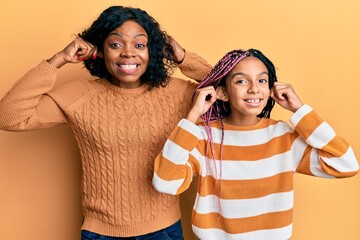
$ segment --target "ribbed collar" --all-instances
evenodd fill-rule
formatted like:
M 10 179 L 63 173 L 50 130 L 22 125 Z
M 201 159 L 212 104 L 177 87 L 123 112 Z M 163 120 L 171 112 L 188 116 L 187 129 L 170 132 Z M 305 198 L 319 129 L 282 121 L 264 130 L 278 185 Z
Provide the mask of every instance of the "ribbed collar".
M 144 83 L 144 84 L 137 88 L 129 88 L 131 89 L 126 88 L 122 88 L 112 84 L 107 80 L 103 78 L 101 79 L 100 79 L 95 80 L 100 84 L 113 91 L 123 94 L 135 95 L 139 95 L 145 92 L 145 91 L 149 91 L 149 85 L 148 85 Z

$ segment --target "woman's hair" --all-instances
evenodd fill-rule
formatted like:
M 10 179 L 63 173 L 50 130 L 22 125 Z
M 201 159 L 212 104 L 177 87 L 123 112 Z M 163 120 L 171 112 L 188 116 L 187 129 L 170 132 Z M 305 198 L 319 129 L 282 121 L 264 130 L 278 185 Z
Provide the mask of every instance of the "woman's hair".
M 101 13 L 97 20 L 95 20 L 89 28 L 78 34 L 78 36 L 95 45 L 99 52 L 103 52 L 103 44 L 105 40 L 112 31 L 123 24 L 124 22 L 129 20 L 134 21 L 144 28 L 148 36 L 149 63 L 146 72 L 141 77 L 142 81 L 153 87 L 166 86 L 168 81 L 168 77 L 171 73 L 172 69 L 176 66 L 176 62 L 165 59 L 165 53 L 170 59 L 174 59 L 174 49 L 170 44 L 169 37 L 166 32 L 161 30 L 159 23 L 146 12 L 140 9 L 120 6 L 111 6 Z M 103 58 L 98 58 L 94 59 L 89 59 L 84 61 L 85 67 L 89 70 L 91 74 L 98 77 L 105 78 L 110 81 L 112 77 L 107 69 Z
M 198 89 L 208 86 L 213 86 L 215 89 L 219 86 L 226 86 L 226 78 L 230 71 L 242 60 L 247 57 L 252 56 L 257 58 L 264 63 L 268 71 L 269 77 L 269 89 L 271 89 L 277 80 L 275 67 L 271 61 L 260 51 L 255 49 L 251 49 L 247 50 L 238 49 L 229 52 L 222 58 L 220 59 L 211 71 L 204 79 L 198 87 Z M 209 123 L 209 121 L 216 120 L 220 120 L 230 114 L 230 106 L 228 102 L 224 102 L 218 99 L 210 108 L 207 112 L 202 115 L 202 117 L 205 123 Z M 257 117 L 264 118 L 269 118 L 270 114 L 275 102 L 272 98 L 269 98 L 265 107 L 262 111 Z

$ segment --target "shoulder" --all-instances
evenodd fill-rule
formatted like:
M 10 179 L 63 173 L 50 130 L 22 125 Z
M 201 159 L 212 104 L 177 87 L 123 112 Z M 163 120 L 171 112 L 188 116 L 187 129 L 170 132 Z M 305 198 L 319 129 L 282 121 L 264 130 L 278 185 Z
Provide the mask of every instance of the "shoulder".
M 195 90 L 195 88 L 199 85 L 194 81 L 186 79 L 182 79 L 177 77 L 170 77 L 169 82 L 167 87 L 168 87 L 172 90 L 178 90 L 183 89 L 184 91 L 188 88 L 191 88 Z
M 64 84 L 55 89 L 50 93 L 54 95 L 59 95 L 63 96 L 72 95 L 76 93 L 76 95 L 80 95 L 84 92 L 87 92 L 92 86 L 92 82 L 93 84 L 94 80 L 75 80 L 77 81 L 72 81 Z
M 263 127 L 266 128 L 278 128 L 287 129 L 291 129 L 291 125 L 287 122 L 283 120 L 278 120 L 265 118 L 261 121 L 263 121 Z
M 95 85 L 99 85 L 96 80 L 85 80 L 81 79 L 81 80 L 72 81 L 64 84 L 50 92 L 48 95 L 54 99 L 57 103 L 63 106 L 68 106 L 82 98 L 92 91 L 96 88 Z

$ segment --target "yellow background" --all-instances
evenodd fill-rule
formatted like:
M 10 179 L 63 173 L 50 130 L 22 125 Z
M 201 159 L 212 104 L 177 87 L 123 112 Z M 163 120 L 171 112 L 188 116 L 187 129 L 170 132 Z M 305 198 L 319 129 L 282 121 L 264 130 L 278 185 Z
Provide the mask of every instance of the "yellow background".
M 109 6 L 118 4 L 142 8 L 159 21 L 162 27 L 186 48 L 196 52 L 213 64 L 228 51 L 237 48 L 259 48 L 276 64 L 280 81 L 291 83 L 303 101 L 314 107 L 335 129 L 337 133 L 349 140 L 358 158 L 360 154 L 360 13 L 360 2 L 356 0 L 305 0 L 299 1 L 277 0 L 224 0 L 220 1 L 198 0 L 165 1 L 157 0 L 110 1 L 98 0 L 69 0 L 57 1 L 34 0 L 30 1 L 3 1 L 0 11 L 1 52 L 0 57 L 0 97 L 30 68 L 59 51 L 73 39 L 73 35 L 88 27 L 101 11 Z M 7 240 L 79 240 L 79 229 L 81 225 L 80 184 L 81 169 L 77 147 L 69 129 L 65 126 L 52 129 L 23 133 L 0 132 L 0 239 Z M 330 180 L 297 175 L 295 177 L 295 203 L 293 240 L 355 240 L 360 239 L 360 176 L 338 180 Z M 64 67 L 60 72 L 58 84 L 77 79 L 90 77 L 80 64 Z M 182 196 L 183 220 L 186 240 L 196 239 L 191 235 L 189 215 L 194 192 L 192 188 Z M 272 118 L 288 120 L 290 114 L 276 106 Z

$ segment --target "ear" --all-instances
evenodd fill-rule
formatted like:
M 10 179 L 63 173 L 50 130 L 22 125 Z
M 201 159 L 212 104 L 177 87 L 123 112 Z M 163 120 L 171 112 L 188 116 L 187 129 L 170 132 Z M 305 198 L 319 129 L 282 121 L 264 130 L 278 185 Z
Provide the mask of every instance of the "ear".
M 225 102 L 229 100 L 228 96 L 224 87 L 220 86 L 219 85 L 216 89 L 217 98 Z

